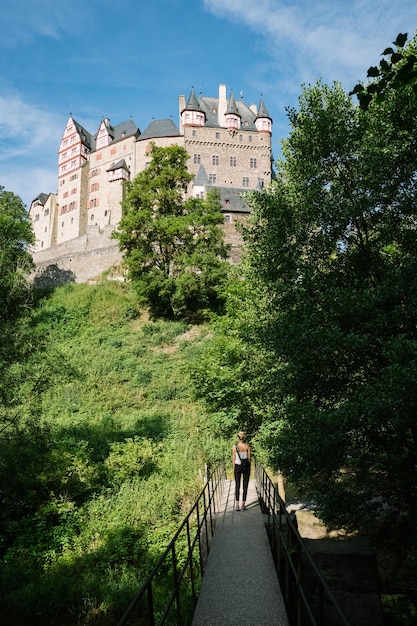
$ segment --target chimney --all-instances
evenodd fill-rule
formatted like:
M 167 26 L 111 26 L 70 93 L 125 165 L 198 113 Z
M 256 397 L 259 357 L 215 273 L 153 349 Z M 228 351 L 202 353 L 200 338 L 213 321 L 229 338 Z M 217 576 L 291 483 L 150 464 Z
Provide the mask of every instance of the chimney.
M 218 120 L 219 126 L 224 127 L 226 126 L 225 118 L 225 114 L 227 109 L 226 86 L 225 84 L 219 84 L 219 91 L 218 114 Z
M 180 133 L 183 134 L 182 120 L 181 115 L 182 112 L 185 108 L 186 104 L 185 97 L 184 95 L 180 95 L 179 98 L 179 123 Z

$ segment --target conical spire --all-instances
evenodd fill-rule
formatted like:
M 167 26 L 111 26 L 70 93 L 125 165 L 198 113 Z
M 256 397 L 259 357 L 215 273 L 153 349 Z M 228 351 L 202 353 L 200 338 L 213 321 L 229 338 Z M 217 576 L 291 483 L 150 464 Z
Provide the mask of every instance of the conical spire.
M 191 93 L 188 99 L 187 105 L 182 109 L 181 114 L 181 122 L 182 126 L 186 126 L 203 127 L 205 123 L 206 117 L 205 111 L 203 109 L 200 105 L 194 91 L 193 87 Z
M 262 97 L 261 95 L 259 106 L 258 109 L 257 118 L 267 118 L 271 119 Z
M 241 117 L 238 110 L 234 96 L 233 92 L 232 91 L 227 106 L 226 115 L 232 114 L 230 115 L 235 115 L 239 117 Z
M 270 117 L 261 94 L 261 96 L 257 114 L 255 120 L 255 124 L 258 132 L 266 132 L 270 134 L 272 133 L 272 118 Z
M 200 106 L 197 98 L 194 91 L 193 87 L 192 90 L 185 108 L 186 110 L 193 111 L 203 112 L 202 108 Z

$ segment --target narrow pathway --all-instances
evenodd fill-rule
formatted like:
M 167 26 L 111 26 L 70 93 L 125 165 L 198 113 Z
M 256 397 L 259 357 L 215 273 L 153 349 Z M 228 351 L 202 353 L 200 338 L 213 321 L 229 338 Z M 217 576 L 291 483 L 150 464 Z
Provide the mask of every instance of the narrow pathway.
M 250 479 L 246 511 L 234 511 L 234 481 L 226 481 L 221 511 L 218 513 L 213 540 L 193 621 L 193 626 L 288 626 L 285 608 L 256 492 L 255 481 Z

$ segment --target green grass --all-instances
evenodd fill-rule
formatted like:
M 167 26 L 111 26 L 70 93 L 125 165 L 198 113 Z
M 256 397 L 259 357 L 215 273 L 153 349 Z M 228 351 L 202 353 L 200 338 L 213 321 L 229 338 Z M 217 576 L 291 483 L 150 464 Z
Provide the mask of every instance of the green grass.
M 35 392 L 27 398 L 19 427 L 4 432 L 0 452 L 1 471 L 11 477 L 0 486 L 8 504 L 1 517 L 0 607 L 28 614 L 67 612 L 87 616 L 120 614 L 175 531 L 201 487 L 198 472 L 214 453 L 213 445 L 205 431 L 203 409 L 195 400 L 188 372 L 190 363 L 198 359 L 207 329 L 178 322 L 151 321 L 137 306 L 134 294 L 125 284 L 106 282 L 95 286 L 68 284 L 40 300 L 32 317 L 33 331 L 41 345 L 32 355 Z

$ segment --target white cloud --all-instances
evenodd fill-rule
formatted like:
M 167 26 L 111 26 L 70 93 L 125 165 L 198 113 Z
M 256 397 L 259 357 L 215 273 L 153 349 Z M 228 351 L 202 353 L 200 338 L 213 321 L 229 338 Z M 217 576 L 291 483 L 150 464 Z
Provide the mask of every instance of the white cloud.
M 39 37 L 59 38 L 64 32 L 75 32 L 88 23 L 90 11 L 88 3 L 83 0 L 73 0 L 69 2 L 65 0 L 17 0 L 2 0 L 0 7 L 0 21 L 3 25 L 0 43 L 0 47 L 11 48 L 31 42 Z
M 316 2 L 309 0 L 295 0 L 291 3 L 280 0 L 259 0 L 255 3 L 250 0 L 203 0 L 204 8 L 216 16 L 246 25 L 259 35 L 265 35 L 265 54 L 276 63 L 280 63 L 280 70 L 287 69 L 297 82 L 313 82 L 321 76 L 326 81 L 339 80 L 349 89 L 358 78 L 365 77 L 368 67 L 379 62 L 380 54 L 400 32 L 408 32 L 411 38 L 417 26 L 417 5 L 414 0 L 403 0 L 399 5 L 389 0 L 352 0 L 346 3 L 323 0 Z
M 25 102 L 17 95 L 10 96 L 0 96 L 0 161 L 21 155 L 25 155 L 46 149 L 54 142 L 56 153 L 56 136 L 61 137 L 65 122 L 63 116 L 42 110 L 33 104 Z
M 66 119 L 22 100 L 18 95 L 0 96 L 0 185 L 20 196 L 27 206 L 41 192 L 47 193 L 56 191 L 57 179 L 57 157 L 58 143 L 65 127 Z
M 14 164 L 12 167 L 7 166 L 1 168 L 0 183 L 7 191 L 11 191 L 22 199 L 28 210 L 31 203 L 40 193 L 57 193 L 57 169 L 56 162 L 52 161 L 50 168 L 45 167 L 36 168 L 30 167 L 26 162 L 19 165 Z

